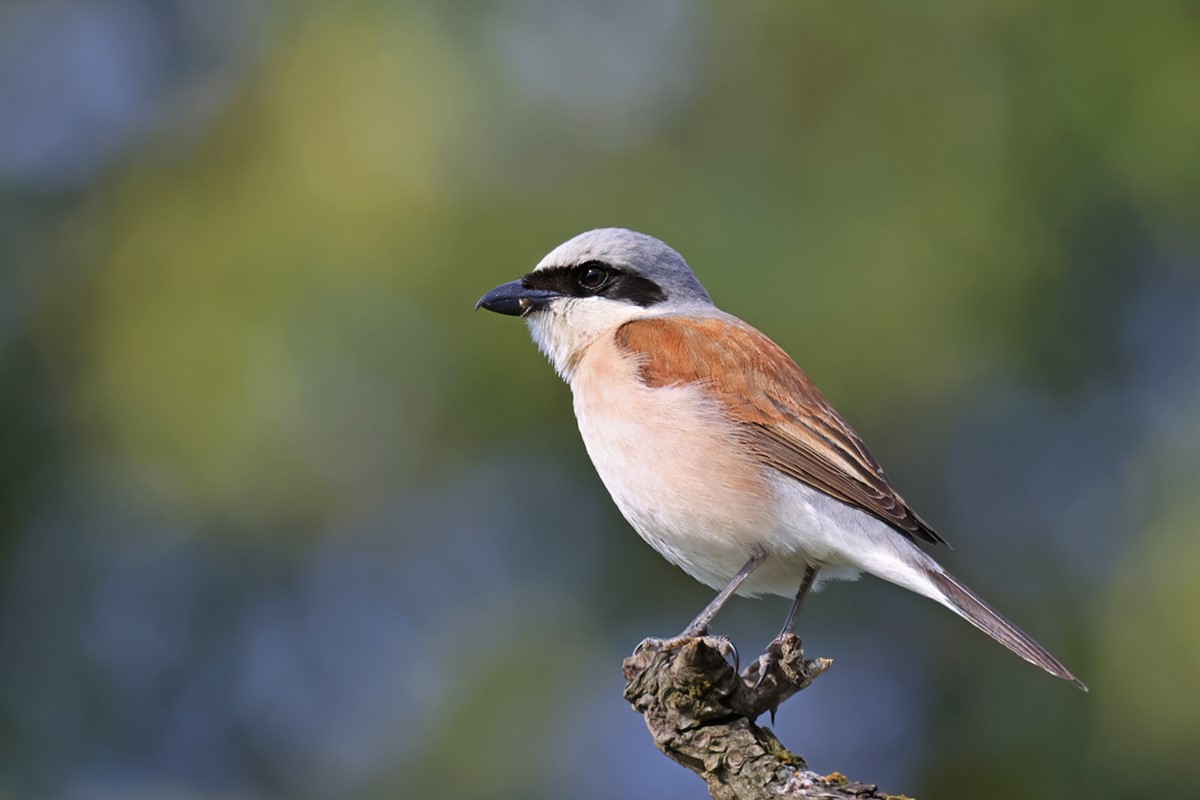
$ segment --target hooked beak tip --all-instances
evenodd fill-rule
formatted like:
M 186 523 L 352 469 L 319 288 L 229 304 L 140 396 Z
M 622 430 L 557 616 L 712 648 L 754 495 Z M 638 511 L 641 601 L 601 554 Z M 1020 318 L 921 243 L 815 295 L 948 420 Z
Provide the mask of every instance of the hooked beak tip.
M 493 312 L 511 316 L 525 316 L 542 307 L 557 295 L 553 292 L 527 287 L 521 279 L 497 287 L 483 296 L 476 304 L 476 310 L 481 307 Z

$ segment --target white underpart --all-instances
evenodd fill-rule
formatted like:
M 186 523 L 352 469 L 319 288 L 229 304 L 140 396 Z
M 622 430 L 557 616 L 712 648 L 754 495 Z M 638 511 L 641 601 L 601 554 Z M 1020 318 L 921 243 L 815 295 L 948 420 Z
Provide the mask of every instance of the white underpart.
M 778 500 L 779 524 L 770 549 L 783 555 L 789 552 L 803 554 L 804 559 L 824 565 L 823 573 L 833 578 L 856 578 L 858 571 L 864 571 L 920 594 L 944 603 L 943 596 L 928 577 L 929 571 L 941 571 L 941 567 L 907 538 L 875 517 L 826 495 L 802 482 L 778 473 L 772 477 Z

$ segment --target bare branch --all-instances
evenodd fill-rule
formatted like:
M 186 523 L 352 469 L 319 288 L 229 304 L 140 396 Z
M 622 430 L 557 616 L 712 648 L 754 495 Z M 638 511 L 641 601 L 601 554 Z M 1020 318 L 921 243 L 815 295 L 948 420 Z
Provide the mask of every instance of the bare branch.
M 875 786 L 852 782 L 837 773 L 823 777 L 807 769 L 803 758 L 788 751 L 769 729 L 755 724 L 756 719 L 806 687 L 833 663 L 827 659 L 805 660 L 798 638 L 792 635 L 780 641 L 779 658 L 756 688 L 758 663 L 739 675 L 717 650 L 698 638 L 672 650 L 647 648 L 624 661 L 625 697 L 643 715 L 659 750 L 703 778 L 715 800 L 756 800 L 760 798 L 891 798 L 878 792 Z

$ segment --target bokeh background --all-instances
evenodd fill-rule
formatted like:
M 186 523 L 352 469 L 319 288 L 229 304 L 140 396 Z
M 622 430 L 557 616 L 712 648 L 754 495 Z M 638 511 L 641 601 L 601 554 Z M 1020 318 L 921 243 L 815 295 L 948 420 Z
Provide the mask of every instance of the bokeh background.
M 907 497 L 956 547 L 938 557 L 1068 663 L 1093 689 L 1086 696 L 1011 657 L 943 609 L 874 580 L 832 587 L 813 598 L 800 623 L 809 653 L 835 657 L 835 669 L 781 710 L 776 731 L 814 766 L 926 797 L 1140 797 L 1145 786 L 1190 786 L 1200 742 L 1200 16 L 1194 3 L 868 3 L 575 1 L 282 3 L 263 0 L 12 0 L 0 4 L 0 798 L 699 798 L 702 784 L 659 754 L 621 696 L 621 660 L 643 636 L 677 632 L 711 595 L 647 548 L 620 518 L 586 460 L 562 386 L 515 321 L 471 310 L 484 290 L 522 274 L 558 242 L 591 227 L 621 225 L 652 233 L 679 248 L 723 307 L 748 319 L 789 349 L 865 437 Z M 750 658 L 778 629 L 787 600 L 735 601 L 718 622 Z

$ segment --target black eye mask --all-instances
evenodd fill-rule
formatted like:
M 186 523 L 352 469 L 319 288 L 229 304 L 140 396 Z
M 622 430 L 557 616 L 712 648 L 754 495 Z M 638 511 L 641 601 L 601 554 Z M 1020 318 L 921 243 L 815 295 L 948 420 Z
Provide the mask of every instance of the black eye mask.
M 600 261 L 589 261 L 578 265 L 547 268 L 529 273 L 520 280 L 524 288 L 551 292 L 563 296 L 581 298 L 599 296 L 630 303 L 643 307 L 648 307 L 667 300 L 667 295 L 657 283 L 647 278 L 619 269 Z

